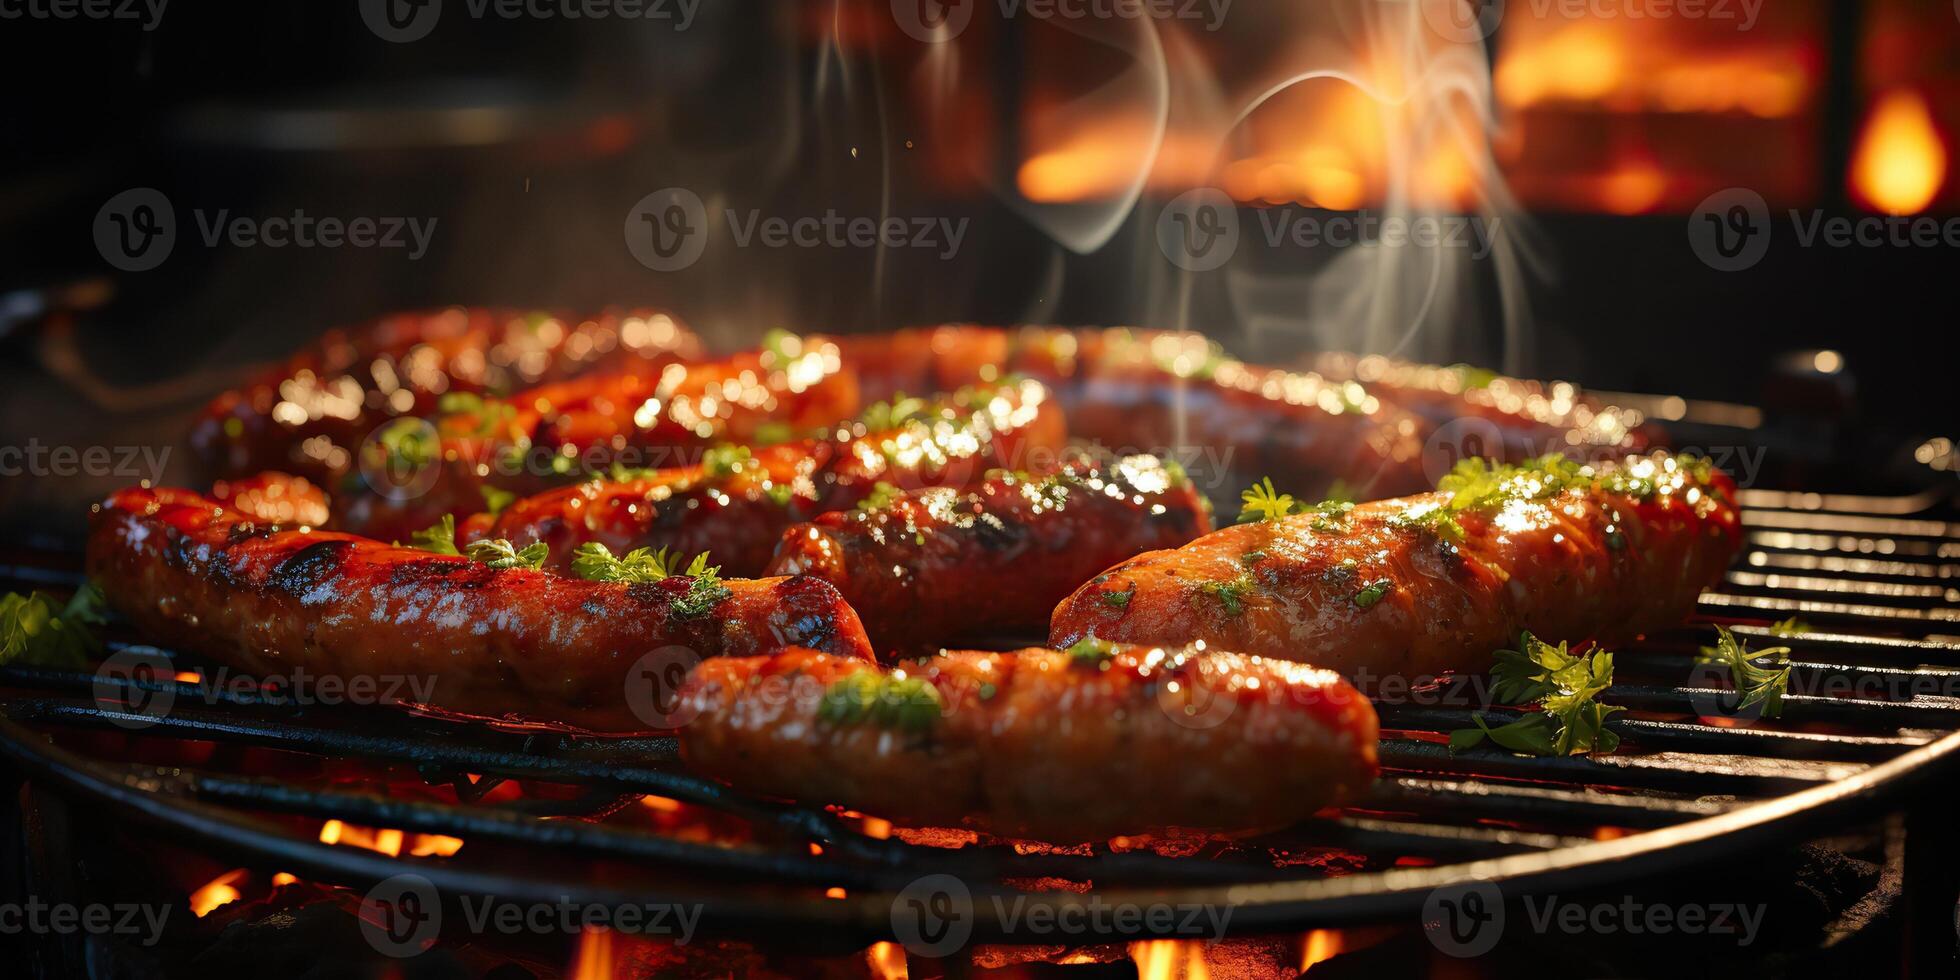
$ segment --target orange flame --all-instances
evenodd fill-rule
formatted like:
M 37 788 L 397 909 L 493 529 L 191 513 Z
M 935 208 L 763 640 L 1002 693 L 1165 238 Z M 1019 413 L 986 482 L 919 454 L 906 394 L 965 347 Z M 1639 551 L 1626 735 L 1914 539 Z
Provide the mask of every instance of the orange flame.
M 1339 930 L 1318 929 L 1308 932 L 1303 939 L 1300 969 L 1303 973 L 1309 970 L 1315 965 L 1330 959 L 1344 951 L 1344 938 Z
M 1201 942 L 1193 940 L 1149 940 L 1130 944 L 1129 952 L 1137 967 L 1139 980 L 1209 980 L 1210 975 Z
M 1912 214 L 1924 210 L 1932 201 L 1946 178 L 1946 151 L 1924 99 L 1914 92 L 1900 90 L 1885 94 L 1872 109 L 1852 162 L 1851 186 L 1863 203 L 1890 214 Z
M 597 926 L 584 926 L 581 931 L 578 947 L 566 976 L 570 980 L 611 980 L 615 976 L 614 963 L 614 936 L 610 929 Z
M 188 900 L 189 906 L 195 915 L 201 918 L 222 905 L 239 899 L 242 895 L 236 886 L 248 873 L 246 869 L 241 868 L 225 873 L 192 892 Z
M 876 980 L 909 980 L 909 969 L 904 949 L 896 943 L 888 942 L 881 942 L 873 945 L 866 951 L 872 977 Z

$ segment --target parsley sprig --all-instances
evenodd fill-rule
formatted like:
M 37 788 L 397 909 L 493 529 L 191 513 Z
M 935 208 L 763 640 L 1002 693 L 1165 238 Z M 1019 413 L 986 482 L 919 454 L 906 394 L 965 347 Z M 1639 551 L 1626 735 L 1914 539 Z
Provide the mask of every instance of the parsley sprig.
M 575 576 L 592 581 L 634 583 L 652 583 L 678 576 L 690 578 L 687 591 L 671 601 L 671 611 L 675 616 L 685 619 L 705 615 L 733 593 L 719 578 L 720 567 L 707 564 L 711 556 L 705 552 L 697 555 L 683 569 L 680 564 L 681 556 L 664 548 L 654 551 L 644 547 L 635 549 L 622 556 L 616 556 L 601 542 L 586 542 L 574 554 L 572 569 Z
M 535 542 L 520 549 L 507 539 L 495 539 L 472 542 L 465 548 L 459 548 L 456 538 L 456 522 L 453 514 L 444 514 L 437 523 L 410 535 L 410 546 L 439 555 L 466 557 L 485 564 L 494 569 L 540 569 L 549 556 L 549 547 L 542 542 Z
M 1740 713 L 1759 707 L 1764 717 L 1775 718 L 1780 716 L 1783 700 L 1787 693 L 1790 670 L 1789 661 L 1790 647 L 1780 646 L 1751 652 L 1744 642 L 1724 627 L 1718 625 L 1716 646 L 1700 647 L 1697 663 L 1715 663 L 1724 666 L 1739 697 L 1733 712 Z M 1780 635 L 1794 635 L 1798 624 L 1781 622 L 1771 628 Z
M 1276 521 L 1295 514 L 1312 513 L 1316 515 L 1312 523 L 1313 530 L 1324 532 L 1338 532 L 1346 529 L 1348 516 L 1355 506 L 1352 500 L 1343 495 L 1337 494 L 1316 504 L 1308 504 L 1298 501 L 1290 494 L 1277 492 L 1269 477 L 1241 492 L 1242 509 L 1238 518 L 1239 523 L 1258 521 Z
M 59 605 L 45 593 L 10 593 L 0 598 L 0 666 L 13 665 L 71 668 L 81 668 L 101 647 L 91 628 L 106 622 L 104 599 L 91 583 L 85 583 L 65 605 Z
M 1612 684 L 1613 654 L 1603 650 L 1573 654 L 1563 642 L 1554 647 L 1524 631 L 1517 650 L 1498 650 L 1492 672 L 1492 697 L 1503 704 L 1537 704 L 1539 710 L 1504 725 L 1492 727 L 1480 713 L 1471 715 L 1477 727 L 1453 731 L 1448 740 L 1452 753 L 1474 748 L 1487 738 L 1505 749 L 1524 754 L 1556 756 L 1615 751 L 1621 738 L 1606 727 L 1607 718 L 1624 708 L 1599 702 L 1595 698 Z

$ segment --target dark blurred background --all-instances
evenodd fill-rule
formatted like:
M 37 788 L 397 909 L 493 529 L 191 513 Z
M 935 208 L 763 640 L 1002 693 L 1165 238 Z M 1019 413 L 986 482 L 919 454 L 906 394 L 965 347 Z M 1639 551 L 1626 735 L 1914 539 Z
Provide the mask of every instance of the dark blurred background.
M 1012 18 L 969 0 L 957 27 L 924 32 L 903 2 L 687 3 L 577 5 L 346 3 L 105 8 L 131 17 L 48 18 L 49 5 L 16 4 L 0 26 L 0 70 L 14 96 L 0 103 L 0 444 L 173 446 L 205 397 L 325 329 L 397 309 L 456 304 L 587 309 L 616 304 L 663 306 L 727 347 L 777 328 L 855 332 L 950 320 L 1179 326 L 1202 330 L 1244 355 L 1280 363 L 1317 348 L 1370 350 L 1689 400 L 1746 404 L 1805 478 L 1839 485 L 1912 482 L 1931 438 L 1954 433 L 1957 335 L 1944 301 L 1960 252 L 1953 244 L 1803 245 L 1800 224 L 1895 214 L 1939 222 L 1960 215 L 1950 139 L 1960 128 L 1960 20 L 1949 2 L 1800 0 L 1687 17 L 1513 2 L 1486 43 L 1449 0 L 1308 5 L 1252 0 L 1156 22 Z M 1359 215 L 1475 220 L 1502 237 L 1494 252 L 1266 244 L 1261 222 Z M 741 247 L 718 216 L 922 218 L 963 229 L 959 247 Z M 200 224 L 220 214 L 259 220 L 310 216 L 434 223 L 426 249 L 206 244 Z M 1239 204 L 1241 242 L 1223 269 L 1191 273 L 1169 260 L 1156 236 L 1164 203 L 1197 186 L 1219 187 Z M 627 246 L 637 201 L 676 186 L 703 200 L 712 230 L 700 260 L 675 272 L 647 268 Z M 1708 196 L 1733 187 L 1761 197 L 1768 247 L 1736 272 L 1710 267 L 1689 240 Z M 0 505 L 15 531 L 66 533 L 79 525 L 82 501 L 127 478 L 0 476 Z M 117 268 L 100 244 L 110 200 L 136 187 L 159 191 L 176 225 L 168 255 L 143 272 Z M 166 474 L 189 479 L 181 451 Z

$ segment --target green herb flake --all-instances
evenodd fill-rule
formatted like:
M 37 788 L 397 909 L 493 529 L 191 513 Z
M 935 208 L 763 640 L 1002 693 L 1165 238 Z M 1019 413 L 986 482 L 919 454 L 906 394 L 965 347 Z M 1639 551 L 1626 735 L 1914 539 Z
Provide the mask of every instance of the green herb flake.
M 1107 590 L 1100 593 L 1100 600 L 1106 606 L 1117 609 L 1127 609 L 1136 591 L 1136 587 L 1133 583 L 1129 589 L 1120 591 L 1112 590 Z
M 484 500 L 487 512 L 494 516 L 503 512 L 518 497 L 515 493 L 496 487 L 488 485 L 480 485 L 479 490 Z
M 1063 652 L 1069 657 L 1072 665 L 1102 667 L 1115 656 L 1115 648 L 1111 643 L 1092 636 L 1087 636 L 1068 647 Z
M 708 449 L 703 455 L 702 466 L 705 473 L 712 478 L 724 478 L 735 475 L 750 465 L 753 460 L 752 452 L 747 446 L 735 445 L 723 445 Z
M 461 552 L 456 542 L 454 514 L 444 514 L 436 524 L 410 535 L 410 547 L 441 555 L 460 556 Z
M 535 542 L 521 549 L 516 548 L 507 538 L 472 542 L 466 549 L 467 556 L 494 569 L 520 569 L 537 570 L 542 568 L 549 555 L 548 546 L 542 542 Z
M 1371 607 L 1380 601 L 1393 588 L 1393 582 L 1387 578 L 1378 578 L 1368 583 L 1352 595 L 1352 602 L 1357 606 L 1365 609 Z
M 1257 590 L 1258 585 L 1249 572 L 1243 572 L 1235 578 L 1225 581 L 1206 582 L 1199 586 L 1200 593 L 1217 602 L 1227 616 L 1238 616 L 1244 612 L 1244 602 L 1247 595 Z
M 922 679 L 883 674 L 873 669 L 856 671 L 830 684 L 817 706 L 818 720 L 840 728 L 867 723 L 883 728 L 918 733 L 930 730 L 943 715 L 943 705 L 936 687 Z

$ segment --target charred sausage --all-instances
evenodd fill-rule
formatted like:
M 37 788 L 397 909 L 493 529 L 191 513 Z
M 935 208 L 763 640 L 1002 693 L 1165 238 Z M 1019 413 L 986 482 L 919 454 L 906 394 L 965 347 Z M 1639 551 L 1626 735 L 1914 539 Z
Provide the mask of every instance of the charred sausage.
M 87 555 L 88 571 L 113 606 L 150 637 L 262 677 L 308 672 L 314 676 L 428 679 L 428 703 L 480 716 L 515 714 L 602 730 L 641 730 L 650 726 L 630 700 L 631 671 L 646 657 L 672 651 L 677 658 L 759 654 L 791 644 L 824 649 L 847 660 L 871 654 L 861 624 L 831 585 L 812 578 L 720 581 L 676 576 L 640 585 L 590 582 L 522 568 L 500 569 L 466 558 L 392 546 L 354 536 L 257 522 L 187 490 L 132 488 L 117 493 L 94 511 Z

